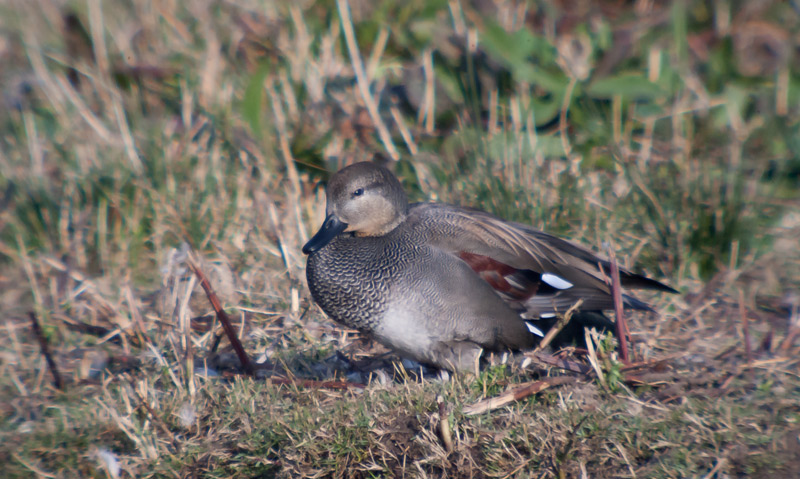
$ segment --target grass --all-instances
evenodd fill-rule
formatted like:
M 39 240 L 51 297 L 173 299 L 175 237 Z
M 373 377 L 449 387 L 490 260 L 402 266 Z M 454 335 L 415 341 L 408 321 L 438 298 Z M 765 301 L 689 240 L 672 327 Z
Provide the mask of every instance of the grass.
M 788 338 L 798 328 L 800 172 L 799 80 L 796 38 L 800 18 L 790 3 L 777 2 L 741 13 L 744 1 L 580 5 L 569 9 L 552 3 L 364 2 L 349 2 L 158 4 L 143 2 L 43 2 L 0 6 L 2 108 L 0 112 L 0 308 L 4 313 L 0 346 L 0 459 L 5 477 L 198 477 L 797 477 L 800 410 L 797 344 Z M 636 352 L 642 359 L 671 358 L 628 379 L 608 344 L 599 351 L 603 380 L 588 376 L 485 414 L 466 416 L 464 408 L 532 378 L 516 369 L 493 365 L 478 376 L 442 381 L 406 371 L 376 346 L 333 324 L 309 301 L 300 248 L 324 217 L 323 182 L 339 165 L 376 156 L 392 161 L 413 199 L 445 201 L 476 207 L 571 238 L 602 252 L 612 247 L 623 264 L 674 285 L 682 295 L 647 297 L 661 314 L 632 317 Z M 263 376 L 243 377 L 184 261 L 188 248 L 202 254 L 204 267 L 252 358 L 297 379 L 344 379 L 368 386 L 341 390 L 271 382 Z M 35 311 L 67 386 L 55 390 L 27 316 Z M 358 52 L 371 98 L 366 100 L 354 67 Z M 452 429 L 452 451 L 440 437 L 443 419 Z M 564 373 L 541 365 L 533 378 Z

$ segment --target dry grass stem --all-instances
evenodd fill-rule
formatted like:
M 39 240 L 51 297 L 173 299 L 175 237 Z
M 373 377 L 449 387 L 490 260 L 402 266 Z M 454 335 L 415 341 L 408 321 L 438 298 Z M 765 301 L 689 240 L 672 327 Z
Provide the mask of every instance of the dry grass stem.
M 381 118 L 375 101 L 370 91 L 370 82 L 366 75 L 356 41 L 352 22 L 350 16 L 350 8 L 347 0 L 337 0 L 337 7 L 342 24 L 346 42 L 350 56 L 351 64 L 355 73 L 360 93 L 371 119 L 388 154 L 395 161 L 400 159 L 400 155 L 396 149 L 387 128 Z
M 481 414 L 503 407 L 513 402 L 521 400 L 531 396 L 553 386 L 563 385 L 577 382 L 577 378 L 566 376 L 554 377 L 522 384 L 515 387 L 507 391 L 496 397 L 490 398 L 465 407 L 463 411 L 465 415 L 469 416 Z

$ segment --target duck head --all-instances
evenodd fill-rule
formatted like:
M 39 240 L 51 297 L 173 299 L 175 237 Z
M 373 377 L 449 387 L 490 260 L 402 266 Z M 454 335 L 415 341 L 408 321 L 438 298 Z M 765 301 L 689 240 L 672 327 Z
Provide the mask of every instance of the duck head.
M 339 234 L 347 232 L 359 236 L 381 236 L 387 234 L 405 220 L 408 212 L 408 200 L 405 192 L 397 178 L 386 168 L 370 162 L 364 162 L 351 165 L 339 171 L 330 179 L 327 189 L 326 218 L 320 229 L 303 247 L 303 253 L 310 254 L 322 248 Z

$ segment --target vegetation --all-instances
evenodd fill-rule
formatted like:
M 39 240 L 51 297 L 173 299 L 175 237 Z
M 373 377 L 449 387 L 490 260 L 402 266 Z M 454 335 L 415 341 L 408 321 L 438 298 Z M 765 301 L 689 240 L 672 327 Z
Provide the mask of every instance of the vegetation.
M 800 476 L 800 247 L 800 13 L 793 2 L 548 2 L 364 1 L 244 2 L 42 1 L 0 5 L 0 86 L 0 308 L 4 311 L 0 347 L 0 460 L 4 477 L 760 477 Z M 631 328 L 640 369 L 625 369 L 608 341 L 598 339 L 594 356 L 570 350 L 563 353 L 578 363 L 593 358 L 596 370 L 486 414 L 468 415 L 465 408 L 531 379 L 570 374 L 539 363 L 528 371 L 496 364 L 475 377 L 434 380 L 325 318 L 306 292 L 302 245 L 324 217 L 323 180 L 345 163 L 373 159 L 390 162 L 415 200 L 437 200 L 473 206 L 580 241 L 680 290 L 682 295 L 648 297 L 659 315 L 633 315 Z M 197 254 L 250 356 L 262 363 L 255 376 L 243 375 L 185 261 L 190 249 Z M 33 311 L 65 384 L 56 389 L 28 314 Z M 449 446 L 440 433 L 445 420 L 453 434 Z M 349 381 L 345 389 L 328 387 L 334 380 Z

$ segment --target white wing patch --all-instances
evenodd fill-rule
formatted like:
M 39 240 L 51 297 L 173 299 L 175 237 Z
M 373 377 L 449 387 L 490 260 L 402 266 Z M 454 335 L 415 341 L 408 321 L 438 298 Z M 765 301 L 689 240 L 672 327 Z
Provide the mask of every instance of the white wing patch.
M 556 275 L 549 273 L 545 273 L 541 275 L 542 281 L 555 288 L 561 290 L 568 289 L 574 286 L 573 284 L 562 278 Z
M 541 337 L 544 337 L 544 333 L 538 328 L 532 325 L 528 322 L 525 322 L 525 324 L 531 333 L 537 335 Z
M 538 316 L 542 319 L 550 319 L 556 317 L 556 314 L 554 313 L 543 313 Z

